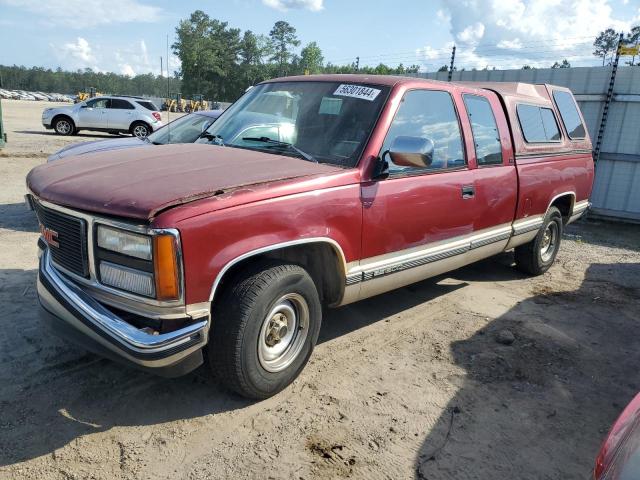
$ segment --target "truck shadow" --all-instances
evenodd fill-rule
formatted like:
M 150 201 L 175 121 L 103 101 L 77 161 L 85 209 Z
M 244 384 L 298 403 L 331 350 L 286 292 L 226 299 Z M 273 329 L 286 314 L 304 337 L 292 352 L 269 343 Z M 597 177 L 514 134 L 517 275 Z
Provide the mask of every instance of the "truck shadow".
M 8 204 L 0 204 L 0 228 L 9 230 L 29 232 L 38 232 L 38 223 L 35 214 L 31 212 L 24 202 Z
M 640 389 L 638 338 L 640 334 L 640 264 L 593 264 L 589 268 L 578 291 L 555 292 L 541 286 L 537 295 L 522 302 L 467 339 L 451 343 L 451 361 L 464 371 L 460 386 L 439 419 L 431 426 L 415 459 L 415 479 L 478 478 L 504 479 L 588 478 L 602 438 L 619 412 Z

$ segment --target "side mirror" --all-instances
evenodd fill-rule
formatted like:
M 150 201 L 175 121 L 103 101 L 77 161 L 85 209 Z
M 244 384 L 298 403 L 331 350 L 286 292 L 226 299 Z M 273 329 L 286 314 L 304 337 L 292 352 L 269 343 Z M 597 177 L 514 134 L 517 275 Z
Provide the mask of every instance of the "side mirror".
M 434 151 L 434 142 L 430 139 L 421 137 L 403 136 L 397 136 L 394 140 L 388 152 L 391 159 L 394 164 L 399 166 L 419 168 L 429 167 L 432 163 Z

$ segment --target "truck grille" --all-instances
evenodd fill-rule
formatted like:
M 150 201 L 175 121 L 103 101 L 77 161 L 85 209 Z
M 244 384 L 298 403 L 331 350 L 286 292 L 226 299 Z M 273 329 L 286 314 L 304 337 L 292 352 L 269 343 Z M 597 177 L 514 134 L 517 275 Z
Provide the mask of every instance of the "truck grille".
M 39 202 L 33 200 L 33 205 L 40 224 L 41 232 L 48 245 L 54 263 L 79 276 L 88 277 L 87 233 L 86 221 L 42 206 Z

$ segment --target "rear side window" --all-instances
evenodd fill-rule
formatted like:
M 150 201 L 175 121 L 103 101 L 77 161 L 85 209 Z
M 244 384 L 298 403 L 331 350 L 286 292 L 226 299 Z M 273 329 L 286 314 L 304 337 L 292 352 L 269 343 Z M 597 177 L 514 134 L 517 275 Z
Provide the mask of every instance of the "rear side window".
M 109 108 L 114 109 L 134 109 L 135 107 L 129 102 L 125 100 L 119 99 L 113 99 L 112 98 L 111 103 Z
M 517 113 L 526 143 L 542 143 L 555 142 L 560 140 L 560 132 L 553 111 L 549 108 L 541 107 L 533 105 L 519 104 L 517 107 Z
M 576 105 L 572 95 L 568 92 L 562 91 L 554 91 L 553 94 L 554 99 L 560 113 L 561 118 L 570 139 L 584 139 L 586 135 L 585 127 L 582 122 Z
M 464 100 L 468 115 L 471 124 L 475 147 L 478 166 L 489 165 L 503 164 L 501 142 L 494 114 L 488 99 L 474 95 L 464 95 Z
M 136 103 L 150 111 L 156 111 L 158 110 L 155 105 L 151 102 L 147 101 L 136 101 Z

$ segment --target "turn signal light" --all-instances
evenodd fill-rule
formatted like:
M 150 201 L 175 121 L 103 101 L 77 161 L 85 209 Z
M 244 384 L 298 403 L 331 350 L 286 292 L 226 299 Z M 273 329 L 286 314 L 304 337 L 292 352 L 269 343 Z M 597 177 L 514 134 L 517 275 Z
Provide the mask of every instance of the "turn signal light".
M 174 300 L 179 298 L 179 273 L 178 268 L 177 247 L 175 237 L 171 235 L 160 235 L 153 237 L 154 247 L 154 253 L 153 257 L 156 288 L 156 296 L 158 300 Z

